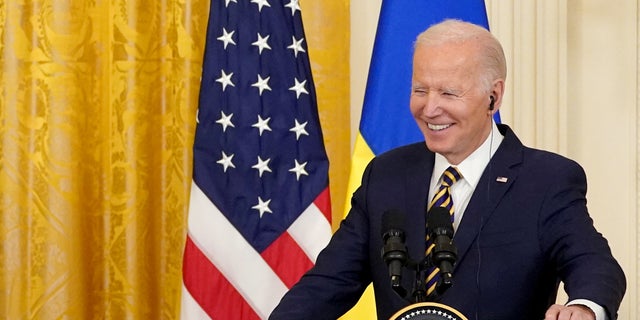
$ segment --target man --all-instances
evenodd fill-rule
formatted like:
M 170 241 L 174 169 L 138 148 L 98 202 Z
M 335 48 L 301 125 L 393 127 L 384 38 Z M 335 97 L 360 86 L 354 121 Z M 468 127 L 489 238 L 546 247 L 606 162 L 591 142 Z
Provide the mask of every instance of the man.
M 517 319 L 554 320 L 615 319 L 626 287 L 624 274 L 611 252 L 606 240 L 595 229 L 586 207 L 586 179 L 583 169 L 575 162 L 555 154 L 524 147 L 508 126 L 496 124 L 491 120 L 501 105 L 505 87 L 506 65 L 503 51 L 498 41 L 484 28 L 456 20 L 448 20 L 431 27 L 418 36 L 415 45 L 410 109 L 426 141 L 395 149 L 373 159 L 364 172 L 361 185 L 352 197 L 350 212 L 318 258 L 315 266 L 285 296 L 271 315 L 271 319 L 336 319 L 354 305 L 368 284 L 373 282 L 379 319 L 386 319 L 410 303 L 391 289 L 388 267 L 381 257 L 383 214 L 391 208 L 405 213 L 403 228 L 410 257 L 415 260 L 425 256 L 427 231 L 425 227 L 427 208 L 438 204 L 430 200 L 446 188 L 452 202 L 452 217 L 458 254 L 453 273 L 453 286 L 434 298 L 436 302 L 453 307 L 470 319 L 512 320 Z M 560 280 L 564 282 L 570 301 L 565 305 L 554 304 Z M 404 268 L 401 282 L 404 288 L 412 289 L 415 276 L 409 268 Z M 445 170 L 454 170 L 458 179 L 447 188 L 441 178 Z

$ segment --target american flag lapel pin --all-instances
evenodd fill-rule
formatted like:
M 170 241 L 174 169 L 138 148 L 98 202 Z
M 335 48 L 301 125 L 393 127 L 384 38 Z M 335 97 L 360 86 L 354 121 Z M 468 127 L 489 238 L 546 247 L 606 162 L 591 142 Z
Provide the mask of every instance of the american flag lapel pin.
M 509 178 L 500 176 L 496 178 L 496 181 L 501 183 L 505 183 L 509 180 L 507 179 Z

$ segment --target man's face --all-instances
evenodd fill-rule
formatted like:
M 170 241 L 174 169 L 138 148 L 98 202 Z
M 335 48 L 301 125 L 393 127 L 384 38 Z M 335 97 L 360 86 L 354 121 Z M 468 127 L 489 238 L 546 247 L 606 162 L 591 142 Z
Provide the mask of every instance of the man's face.
M 472 43 L 448 43 L 439 45 L 420 45 L 415 49 L 413 64 L 412 91 L 410 101 L 411 112 L 424 136 L 429 149 L 444 156 L 452 164 L 458 164 L 482 144 L 491 130 L 491 120 L 492 112 L 488 110 L 490 102 L 491 88 L 484 88 L 480 81 L 481 68 L 477 57 L 479 50 L 477 46 Z

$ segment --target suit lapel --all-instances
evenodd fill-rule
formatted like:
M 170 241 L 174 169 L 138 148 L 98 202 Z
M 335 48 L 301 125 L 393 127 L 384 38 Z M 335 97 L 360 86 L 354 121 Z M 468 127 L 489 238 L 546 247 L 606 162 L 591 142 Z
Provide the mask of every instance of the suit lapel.
M 477 237 L 483 226 L 491 217 L 495 209 L 508 190 L 518 177 L 519 168 L 518 164 L 522 162 L 523 146 L 519 140 L 507 126 L 500 126 L 500 129 L 506 130 L 504 139 L 500 146 L 485 169 L 471 198 L 458 229 L 455 234 L 454 238 L 454 242 L 458 250 L 458 261 L 462 260 Z
M 422 148 L 411 156 L 406 162 L 408 164 L 405 173 L 405 184 L 404 189 L 406 190 L 405 207 L 407 214 L 407 230 L 407 242 L 409 249 L 411 258 L 418 261 L 424 257 L 425 247 L 425 230 L 426 218 L 425 214 L 427 205 L 430 179 L 432 174 L 435 157 L 433 153 L 429 151 L 424 143 L 422 143 Z

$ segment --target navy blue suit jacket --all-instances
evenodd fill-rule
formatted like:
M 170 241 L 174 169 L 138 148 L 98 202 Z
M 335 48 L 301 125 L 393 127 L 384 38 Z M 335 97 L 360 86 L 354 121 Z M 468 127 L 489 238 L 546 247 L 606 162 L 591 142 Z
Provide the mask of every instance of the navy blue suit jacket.
M 454 237 L 458 258 L 453 274 L 454 284 L 436 301 L 456 308 L 470 319 L 512 320 L 517 319 L 543 319 L 546 309 L 554 303 L 559 282 L 563 280 L 570 299 L 588 299 L 604 306 L 611 320 L 615 318 L 626 287 L 623 271 L 613 257 L 606 240 L 595 229 L 586 207 L 586 178 L 583 170 L 576 162 L 552 153 L 525 147 L 507 126 L 499 125 L 505 138 L 481 177 Z M 378 318 L 386 319 L 410 303 L 391 290 L 387 266 L 382 259 L 381 217 L 388 209 L 397 209 L 405 213 L 406 244 L 413 259 L 423 258 L 425 250 L 425 212 L 431 175 L 435 157 L 422 142 L 395 149 L 373 159 L 364 172 L 361 185 L 352 197 L 351 210 L 317 260 L 316 264 L 286 295 L 269 319 L 336 319 L 355 304 L 368 284 L 373 282 Z M 415 276 L 406 268 L 402 278 L 404 287 L 411 290 Z

